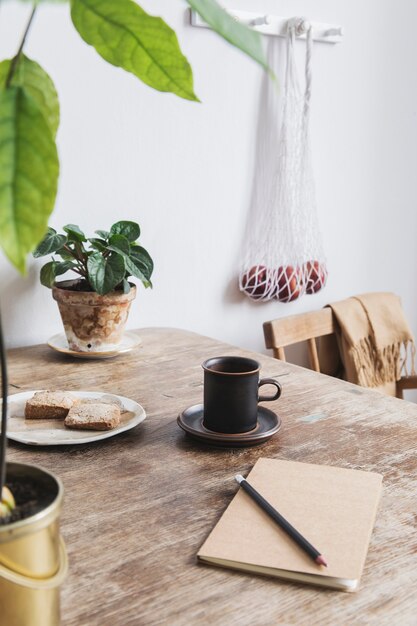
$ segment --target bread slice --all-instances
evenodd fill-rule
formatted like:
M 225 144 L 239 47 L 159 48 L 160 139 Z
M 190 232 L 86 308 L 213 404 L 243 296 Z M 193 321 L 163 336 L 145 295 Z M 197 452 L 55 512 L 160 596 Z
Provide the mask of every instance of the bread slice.
M 124 408 L 123 403 L 117 398 L 109 394 L 107 395 L 103 395 L 99 397 L 91 398 L 81 398 L 80 403 L 84 405 L 99 404 L 113 405 L 119 408 L 121 413 L 126 412 Z
M 100 403 L 98 400 L 97 403 L 80 404 L 71 408 L 64 422 L 65 425 L 70 428 L 96 430 L 111 430 L 120 424 L 120 408 L 111 404 Z
M 77 398 L 73 397 L 69 392 L 57 391 L 43 391 L 39 392 L 36 392 L 33 397 L 26 402 L 25 409 L 25 419 L 42 419 L 65 418 L 72 407 L 79 402 Z

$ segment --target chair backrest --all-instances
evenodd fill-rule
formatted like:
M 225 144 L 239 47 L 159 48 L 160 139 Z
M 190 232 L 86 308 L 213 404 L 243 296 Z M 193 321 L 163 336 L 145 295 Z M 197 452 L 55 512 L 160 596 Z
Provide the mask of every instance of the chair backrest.
M 273 350 L 274 357 L 286 361 L 284 348 L 303 341 L 307 341 L 310 366 L 315 371 L 320 372 L 320 366 L 317 348 L 316 339 L 336 332 L 338 325 L 329 307 L 320 310 L 291 316 L 266 322 L 263 325 L 264 334 L 266 347 Z M 393 381 L 379 387 L 378 390 L 389 395 L 402 399 L 404 390 L 417 389 L 417 376 L 403 376 L 399 381 Z
M 320 337 L 333 334 L 335 332 L 337 323 L 334 319 L 332 312 L 330 308 L 325 308 L 320 310 L 296 315 L 288 317 L 265 322 L 263 326 L 266 347 L 273 350 L 274 357 L 284 361 L 286 360 L 284 347 L 307 340 L 310 365 L 311 369 L 320 372 L 320 366 L 317 349 L 316 339 Z

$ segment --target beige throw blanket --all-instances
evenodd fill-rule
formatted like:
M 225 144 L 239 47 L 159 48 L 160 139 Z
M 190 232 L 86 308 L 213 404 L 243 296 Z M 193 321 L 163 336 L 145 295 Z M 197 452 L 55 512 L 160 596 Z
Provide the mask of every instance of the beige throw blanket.
M 408 375 L 407 361 L 411 361 L 411 373 L 414 374 L 414 364 L 415 350 L 414 339 L 403 313 L 399 297 L 391 293 L 370 293 L 354 297 L 329 305 L 340 327 L 340 331 L 336 335 L 322 338 L 319 345 L 319 358 L 322 372 L 330 375 L 342 377 L 351 382 L 367 387 L 381 387 L 384 391 L 388 390 L 387 384 L 399 380 L 402 374 Z

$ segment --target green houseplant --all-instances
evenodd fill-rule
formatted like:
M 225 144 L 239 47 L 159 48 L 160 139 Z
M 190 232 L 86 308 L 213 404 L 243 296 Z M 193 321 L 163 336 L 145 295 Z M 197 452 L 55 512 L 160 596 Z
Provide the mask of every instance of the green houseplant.
M 53 288 L 56 277 L 64 274 L 68 271 L 72 271 L 79 275 L 81 280 L 77 288 L 86 291 L 94 291 L 103 296 L 116 288 L 128 294 L 131 286 L 127 278 L 134 276 L 142 281 L 145 288 L 152 287 L 151 278 L 154 266 L 153 261 L 146 249 L 139 245 L 137 241 L 140 235 L 140 226 L 136 222 L 128 221 L 119 221 L 112 225 L 109 231 L 101 230 L 94 231 L 97 237 L 87 238 L 77 225 L 69 224 L 63 227 L 64 234 L 58 234 L 53 228 L 48 228 L 46 235 L 37 247 L 33 254 L 36 259 L 50 254 L 55 255 L 52 260 L 42 267 L 40 275 L 41 282 L 45 287 Z M 61 261 L 56 260 L 55 256 L 61 257 Z
M 141 281 L 146 288 L 152 286 L 153 261 L 147 250 L 138 244 L 137 240 L 140 235 L 140 228 L 137 223 L 130 221 L 119 221 L 112 225 L 109 231 L 96 230 L 96 237 L 87 238 L 77 225 L 70 224 L 65 226 L 63 234 L 58 234 L 53 228 L 48 228 L 47 233 L 34 252 L 34 257 L 42 257 L 52 254 L 52 259 L 42 267 L 40 274 L 41 284 L 53 289 L 53 297 L 58 303 L 70 349 L 80 352 L 95 352 L 114 348 L 120 342 L 129 311 L 131 302 L 136 294 L 136 288 L 128 279 L 133 276 Z M 78 279 L 56 282 L 56 278 L 69 271 L 78 275 Z
M 27 255 L 33 250 L 45 234 L 56 197 L 59 173 L 59 162 L 55 139 L 60 117 L 58 96 L 52 79 L 38 63 L 24 55 L 24 47 L 36 12 L 43 0 L 35 0 L 16 54 L 10 59 L 0 62 L 0 246 L 10 261 L 20 272 L 24 273 Z M 163 92 L 170 92 L 184 98 L 198 100 L 194 93 L 192 68 L 180 49 L 175 32 L 161 18 L 150 15 L 132 0 L 79 0 L 69 0 L 73 23 L 82 38 L 110 63 L 132 73 L 149 86 Z M 214 0 L 186 0 L 189 5 L 222 37 L 266 68 L 267 64 L 259 33 L 237 22 Z M 6 468 L 7 367 L 0 325 L 0 345 L 2 356 L 2 429 L 0 443 L 0 495 L 5 482 Z M 122 39 L 125 45 L 118 46 Z
M 59 122 L 59 101 L 53 81 L 41 66 L 22 52 L 40 0 L 35 0 L 21 41 L 13 58 L 0 62 L 0 246 L 10 261 L 21 273 L 25 272 L 26 256 L 35 249 L 41 239 L 55 234 L 47 230 L 49 217 L 54 207 L 58 185 L 59 161 L 56 143 L 56 134 Z M 175 32 L 160 18 L 150 15 L 132 0 L 69 0 L 73 24 L 85 42 L 92 46 L 109 63 L 132 73 L 149 86 L 162 92 L 170 92 L 185 99 L 199 101 L 194 92 L 191 66 L 181 51 Z M 49 589 L 31 589 L 26 592 L 23 587 L 2 578 L 0 603 L 2 607 L 2 617 L 9 626 L 30 622 L 32 626 L 56 626 L 59 622 L 58 587 L 66 572 L 62 562 Z M 185 0 L 221 37 L 267 68 L 259 34 L 234 20 L 213 0 Z M 0 545 L 17 531 L 16 523 L 21 530 L 22 519 L 16 522 L 16 512 L 6 494 L 3 501 L 3 488 L 6 478 L 7 376 L 6 354 L 0 319 L 0 352 L 2 399 L 0 450 L 0 498 L 3 505 L 0 509 Z M 92 272 L 82 278 L 104 290 L 111 274 L 114 252 L 125 261 L 125 270 L 114 290 L 127 296 L 127 276 L 136 274 L 127 265 L 132 262 L 145 285 L 150 282 L 149 261 L 146 267 L 137 263 L 139 256 L 123 250 L 100 250 L 91 245 L 90 265 L 95 265 L 96 273 Z M 59 514 L 63 488 L 58 479 L 40 469 L 20 464 L 8 464 L 7 477 L 20 481 L 33 480 L 45 491 L 49 484 L 55 519 Z M 22 565 L 27 571 L 34 567 L 34 575 L 45 578 L 45 572 L 37 570 L 36 552 L 30 543 L 38 540 L 29 516 L 24 522 L 28 542 L 22 552 Z M 73 258 L 62 258 L 43 269 L 42 281 L 55 279 L 64 267 L 58 263 L 74 263 Z M 115 242 L 99 235 L 107 247 Z M 38 511 L 36 518 L 42 517 L 44 511 Z M 41 603 L 38 594 L 44 594 Z M 96 253 L 101 253 L 100 262 Z

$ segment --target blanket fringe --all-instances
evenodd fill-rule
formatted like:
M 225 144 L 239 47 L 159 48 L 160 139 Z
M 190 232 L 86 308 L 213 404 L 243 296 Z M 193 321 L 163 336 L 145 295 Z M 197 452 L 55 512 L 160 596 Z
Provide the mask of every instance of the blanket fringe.
M 358 375 L 358 384 L 367 387 L 377 387 L 393 381 L 399 380 L 402 375 L 409 375 L 409 362 L 411 365 L 411 373 L 415 375 L 415 362 L 416 348 L 413 340 L 408 340 L 387 346 L 381 351 L 377 349 L 371 337 L 366 337 L 357 344 L 349 349 Z

